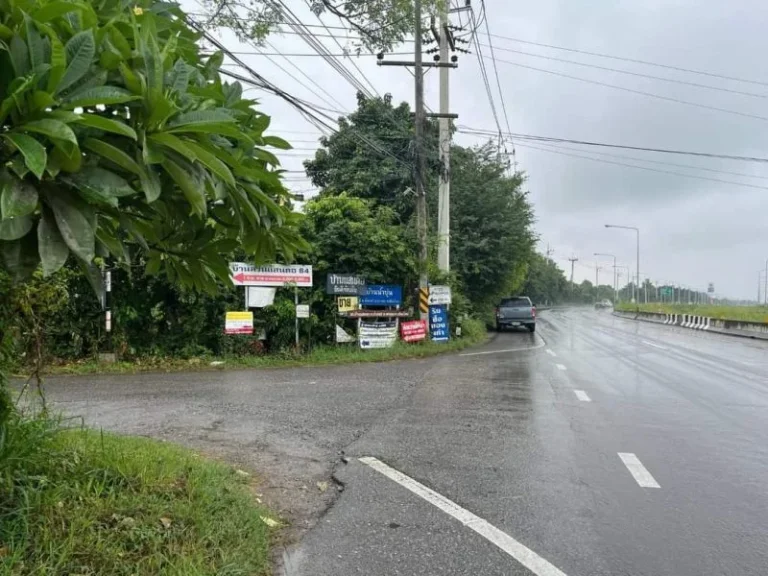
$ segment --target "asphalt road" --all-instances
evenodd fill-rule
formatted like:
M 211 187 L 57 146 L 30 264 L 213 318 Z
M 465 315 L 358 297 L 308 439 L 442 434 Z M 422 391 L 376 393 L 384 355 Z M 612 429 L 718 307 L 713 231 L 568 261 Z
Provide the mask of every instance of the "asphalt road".
M 290 576 L 499 574 L 519 576 L 762 576 L 768 573 L 768 344 L 622 319 L 588 309 L 551 310 L 540 316 L 537 333 L 503 333 L 487 346 L 460 355 L 420 361 L 312 369 L 59 380 L 51 384 L 49 396 L 68 412 L 83 414 L 87 422 L 121 431 L 162 437 L 218 453 L 261 470 L 269 480 L 272 497 L 288 517 L 311 528 L 285 560 L 284 571 Z M 320 492 L 314 484 L 333 474 L 345 490 Z M 338 460 L 340 450 L 350 459 L 346 465 Z

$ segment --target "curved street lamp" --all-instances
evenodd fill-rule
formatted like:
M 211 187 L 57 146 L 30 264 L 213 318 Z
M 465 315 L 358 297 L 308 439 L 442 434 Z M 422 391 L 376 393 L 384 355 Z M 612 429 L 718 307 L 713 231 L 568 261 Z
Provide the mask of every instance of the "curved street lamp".
M 637 273 L 636 282 L 633 286 L 633 293 L 636 294 L 635 301 L 639 305 L 639 293 L 640 271 L 640 233 L 639 228 L 630 226 L 608 224 L 604 224 L 606 228 L 613 228 L 633 230 L 636 232 L 637 243 L 636 270 Z

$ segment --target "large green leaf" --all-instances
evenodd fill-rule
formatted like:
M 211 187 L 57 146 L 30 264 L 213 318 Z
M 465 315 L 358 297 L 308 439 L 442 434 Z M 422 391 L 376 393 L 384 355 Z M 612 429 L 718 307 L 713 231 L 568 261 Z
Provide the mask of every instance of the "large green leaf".
M 61 140 L 77 145 L 78 143 L 77 137 L 69 126 L 59 120 L 51 119 L 42 119 L 29 122 L 21 126 L 19 130 L 30 132 L 35 132 L 49 137 L 49 138 Z
M 0 240 L 10 241 L 19 239 L 23 237 L 31 230 L 34 223 L 30 215 L 0 220 Z
M 81 260 L 78 260 L 78 264 L 87 280 L 88 280 L 95 294 L 101 303 L 102 308 L 104 308 L 104 290 L 103 277 L 101 271 L 95 264 Z
M 100 104 L 103 105 L 125 103 L 139 98 L 127 90 L 118 87 L 110 86 L 98 86 L 75 92 L 67 96 L 63 103 L 70 108 L 95 106 Z
M 24 19 L 27 38 L 27 42 L 30 64 L 31 69 L 35 69 L 42 65 L 47 64 L 45 57 L 45 49 L 42 38 L 34 22 L 29 17 L 25 15 Z
M 237 126 L 235 123 L 211 123 L 205 122 L 203 123 L 192 123 L 179 126 L 169 126 L 166 131 L 169 133 L 198 133 L 215 134 L 229 137 L 246 143 L 250 145 L 254 144 L 253 140 L 241 130 Z
M 30 171 L 40 179 L 46 166 L 47 156 L 45 148 L 34 138 L 26 134 L 12 133 L 10 134 L 4 134 L 3 137 L 7 140 L 23 155 L 26 164 Z
M 71 86 L 85 75 L 89 69 L 94 58 L 96 48 L 92 30 L 88 29 L 77 34 L 68 41 L 65 47 L 68 65 L 64 74 L 56 89 L 57 94 L 62 91 Z
M 28 279 L 37 267 L 39 262 L 37 250 L 37 239 L 35 234 L 28 234 L 19 240 L 8 242 L 0 242 L 0 252 L 6 267 L 10 273 L 14 281 L 19 282 Z
M 236 123 L 235 119 L 228 113 L 222 110 L 202 110 L 183 113 L 179 114 L 168 123 L 169 128 L 174 127 L 181 127 L 187 125 L 231 123 L 234 124 Z
M 187 90 L 190 78 L 190 68 L 182 59 L 178 59 L 175 63 L 169 75 L 168 82 L 172 90 L 180 94 L 184 94 Z
M 43 5 L 43 6 L 32 13 L 32 15 L 37 22 L 45 23 L 55 19 L 64 14 L 74 11 L 78 11 L 82 10 L 82 6 L 75 2 L 63 1 L 54 1 Z
M 215 174 L 229 185 L 234 186 L 236 185 L 234 177 L 232 173 L 227 166 L 212 153 L 195 143 L 191 142 L 186 142 L 186 145 L 192 149 L 197 157 L 197 159 L 207 167 Z
M 141 185 L 146 197 L 148 203 L 154 202 L 160 195 L 162 191 L 161 183 L 159 177 L 150 165 L 145 167 L 140 167 L 140 179 Z
M 104 141 L 93 138 L 87 138 L 83 144 L 85 148 L 93 151 L 127 171 L 137 175 L 141 174 L 138 164 L 124 151 Z
M 16 77 L 21 77 L 27 74 L 30 70 L 29 53 L 27 45 L 19 34 L 15 34 L 11 40 L 10 45 L 10 54 Z
M 157 133 L 149 135 L 149 141 L 155 142 L 171 149 L 180 154 L 188 160 L 193 161 L 198 159 L 193 149 L 187 145 L 186 141 L 172 134 L 166 133 Z
M 3 179 L 2 186 L 2 192 L 0 192 L 0 213 L 4 219 L 12 218 L 29 215 L 34 211 L 38 203 L 38 194 L 36 188 L 29 183 L 14 177 L 9 174 Z
M 265 145 L 271 146 L 275 148 L 286 150 L 292 149 L 292 145 L 285 140 L 281 138 L 274 136 L 267 136 L 263 138 L 263 140 Z
M 74 122 L 88 127 L 128 137 L 134 140 L 137 140 L 137 134 L 132 128 L 123 122 L 115 119 L 106 118 L 95 114 L 84 113 Z
M 115 173 L 97 166 L 86 166 L 80 171 L 69 177 L 69 180 L 73 182 L 78 188 L 88 191 L 98 196 L 106 199 L 123 197 L 136 194 L 136 190 L 122 177 Z
M 70 150 L 66 150 L 61 147 L 54 147 L 49 156 L 48 169 L 52 171 L 62 170 L 69 173 L 77 172 L 82 167 L 82 155 L 79 148 L 73 146 Z
M 89 263 L 93 260 L 95 252 L 95 244 L 94 229 L 87 215 L 73 197 L 61 194 L 49 194 L 47 200 L 55 217 L 56 223 L 64 241 L 71 251 L 79 258 L 85 262 Z
M 202 216 L 206 215 L 206 203 L 203 184 L 189 172 L 167 157 L 162 164 L 165 169 L 171 176 L 182 191 L 187 200 L 190 204 L 194 212 Z
M 49 276 L 61 268 L 65 263 L 69 254 L 69 249 L 60 232 L 54 216 L 48 209 L 44 209 L 37 229 L 38 249 L 43 269 L 44 276 Z

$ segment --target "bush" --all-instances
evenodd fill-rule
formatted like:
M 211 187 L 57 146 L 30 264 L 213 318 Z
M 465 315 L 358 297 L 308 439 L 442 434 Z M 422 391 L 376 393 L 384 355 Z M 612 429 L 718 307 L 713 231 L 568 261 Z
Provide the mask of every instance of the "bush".
M 110 576 L 147 575 L 256 575 L 269 573 L 267 511 L 256 505 L 246 485 L 247 480 L 226 465 L 209 462 L 179 447 L 145 439 L 120 437 L 83 430 L 61 432 L 50 419 L 14 419 L 3 453 L 0 493 L 0 571 L 5 574 L 81 574 Z

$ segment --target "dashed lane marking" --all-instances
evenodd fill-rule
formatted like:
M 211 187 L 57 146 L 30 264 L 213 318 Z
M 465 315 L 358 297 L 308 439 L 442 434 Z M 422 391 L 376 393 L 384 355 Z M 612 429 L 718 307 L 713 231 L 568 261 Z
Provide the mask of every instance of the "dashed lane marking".
M 590 398 L 586 392 L 582 390 L 574 390 L 574 392 L 577 397 L 580 401 L 587 402 L 591 402 Z
M 533 551 L 504 532 L 459 505 L 395 469 L 372 457 L 365 457 L 358 460 L 392 480 L 460 522 L 502 550 L 537 576 L 567 576 L 563 572 Z
M 652 347 L 657 348 L 663 350 L 668 350 L 668 348 L 664 346 L 660 345 L 644 340 L 642 340 L 642 343 Z
M 542 340 L 535 345 L 528 347 L 522 347 L 506 349 L 498 350 L 493 350 L 480 352 L 464 353 L 460 354 L 460 356 L 474 356 L 505 353 L 521 351 L 532 350 L 538 349 L 546 345 Z
M 565 371 L 568 368 L 562 364 L 557 363 L 556 366 L 559 370 Z
M 554 351 L 550 349 L 546 349 L 546 353 L 553 357 L 555 357 L 557 356 L 555 352 Z
M 646 488 L 660 488 L 660 486 L 634 453 L 618 453 L 618 455 L 629 471 L 640 486 Z

